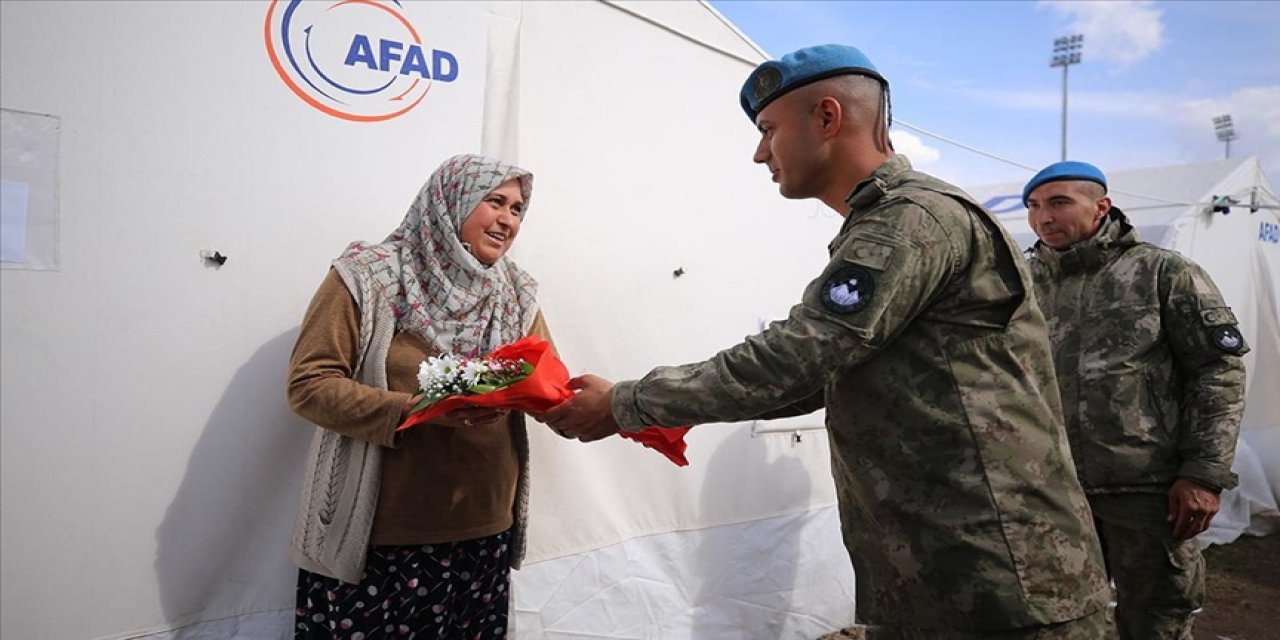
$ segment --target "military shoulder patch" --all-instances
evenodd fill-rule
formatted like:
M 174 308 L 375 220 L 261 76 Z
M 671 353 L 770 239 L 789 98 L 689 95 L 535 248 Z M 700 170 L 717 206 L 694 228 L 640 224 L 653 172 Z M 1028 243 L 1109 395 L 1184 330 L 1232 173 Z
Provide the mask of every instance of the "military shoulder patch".
M 849 265 L 841 268 L 831 274 L 823 284 L 820 296 L 822 304 L 829 310 L 837 313 L 846 314 L 856 312 L 866 307 L 870 302 L 874 293 L 875 285 L 871 273 L 862 267 Z
M 886 269 L 890 258 L 894 250 L 893 246 L 872 240 L 860 239 L 854 240 L 849 250 L 845 255 L 845 260 L 882 271 Z
M 1225 352 L 1233 354 L 1240 354 L 1244 347 L 1244 340 L 1237 328 L 1233 325 L 1224 325 L 1210 328 L 1210 335 L 1212 343 L 1219 349 Z
M 1237 324 L 1237 320 L 1229 307 L 1217 307 L 1200 310 L 1200 316 L 1203 324 L 1207 326 L 1232 325 Z

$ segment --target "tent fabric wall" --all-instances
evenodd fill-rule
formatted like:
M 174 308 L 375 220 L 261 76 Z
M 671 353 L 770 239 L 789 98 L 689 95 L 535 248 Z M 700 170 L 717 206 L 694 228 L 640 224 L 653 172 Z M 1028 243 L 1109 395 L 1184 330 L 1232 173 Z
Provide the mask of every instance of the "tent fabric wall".
M 0 107 L 61 117 L 61 262 L 56 272 L 1 272 L 0 525 L 0 636 L 20 638 L 271 638 L 289 636 L 295 571 L 285 553 L 310 426 L 291 414 L 283 398 L 283 372 L 303 310 L 331 259 L 352 239 L 378 240 L 394 228 L 426 175 L 450 154 L 475 150 L 499 154 L 534 170 L 537 189 L 515 258 L 542 281 L 541 302 L 569 367 L 617 378 L 641 375 L 653 365 L 705 358 L 783 314 L 823 263 L 825 246 L 840 220 L 812 203 L 785 202 L 750 158 L 757 134 L 737 108 L 737 86 L 761 53 L 708 6 L 694 3 L 398 3 L 429 44 L 454 52 L 464 70 L 405 116 L 373 124 L 341 120 L 309 107 L 280 81 L 263 50 L 266 3 L 0 3 Z M 518 638 L 607 636 L 624 617 L 630 637 L 686 637 L 714 623 L 713 637 L 809 637 L 852 621 L 852 571 L 839 541 L 825 434 L 752 436 L 751 425 L 703 425 L 689 435 L 691 467 L 678 469 L 652 452 L 617 439 L 585 447 L 534 428 L 531 542 L 527 568 L 515 576 Z M 206 248 L 230 257 L 221 268 L 199 258 Z M 618 584 L 592 593 L 572 585 Z
M 580 638 L 787 638 L 810 639 L 852 624 L 853 573 L 841 543 L 837 508 L 826 508 L 729 525 L 641 537 L 582 554 L 536 563 L 521 571 L 517 577 L 515 636 L 570 640 Z M 777 472 L 776 463 L 763 471 Z
M 838 228 L 836 216 L 811 216 L 812 204 L 785 203 L 750 158 L 756 135 L 734 100 L 747 66 L 603 4 L 588 4 L 567 15 L 550 4 L 525 4 L 521 46 L 520 162 L 541 169 L 537 179 L 552 187 L 539 193 L 521 244 L 513 250 L 520 262 L 544 281 L 540 297 L 560 351 L 575 373 L 590 371 L 616 379 L 641 376 L 654 366 L 702 359 L 758 330 L 759 321 L 783 317 L 809 279 L 825 265 L 825 244 Z M 555 557 L 646 534 L 716 525 L 834 504 L 834 492 L 827 479 L 825 438 L 811 438 L 792 448 L 784 437 L 740 440 L 734 427 L 703 426 L 690 437 L 693 467 L 682 470 L 626 441 L 612 440 L 593 447 L 566 446 L 546 430 L 540 433 L 557 451 L 555 469 L 535 477 L 531 559 Z M 797 496 L 783 483 L 728 464 L 716 474 L 705 471 L 707 457 L 732 442 L 740 455 L 762 454 L 778 440 L 781 454 L 801 456 L 813 492 Z M 595 77 L 600 60 L 565 56 L 566 51 L 605 49 L 624 32 L 631 46 L 614 54 L 611 62 L 627 72 L 618 82 L 637 94 L 636 122 L 619 122 L 619 111 L 601 108 L 601 96 L 621 96 L 600 83 L 560 83 L 555 91 L 542 90 L 564 77 Z M 567 515 L 540 501 L 578 494 L 583 509 Z M 542 516 L 557 521 L 553 535 L 536 535 Z M 620 479 L 609 487 L 581 487 L 584 478 Z M 649 87 L 662 87 L 664 95 L 641 99 Z M 568 250 L 563 239 L 592 238 Z M 718 500 L 698 500 L 706 494 L 723 496 Z
M 550 3 L 528 3 L 519 8 L 519 111 L 515 117 L 520 163 L 537 168 L 540 190 L 522 241 L 513 251 L 520 263 L 542 279 L 541 300 L 561 353 L 572 368 L 617 378 L 641 376 L 653 365 L 703 359 L 786 312 L 809 278 L 822 269 L 825 244 L 838 227 L 838 218 L 809 204 L 783 202 L 750 158 L 756 134 L 737 106 L 736 91 L 759 53 L 707 7 L 692 3 L 583 4 L 568 14 Z M 811 637 L 852 623 L 852 572 L 839 539 L 825 433 L 796 440 L 789 434 L 753 437 L 746 425 L 704 425 L 689 434 L 691 468 L 676 470 L 661 458 L 618 439 L 586 447 L 569 446 L 546 430 L 534 432 L 529 566 L 516 576 L 516 637 Z M 564 238 L 592 238 L 565 256 Z M 607 61 L 572 51 L 612 51 Z M 592 78 L 592 82 L 565 82 L 563 78 Z
M 1247 373 L 1246 409 L 1233 470 L 1240 476 L 1240 486 L 1222 495 L 1222 510 L 1199 540 L 1203 545 L 1228 543 L 1243 533 L 1262 535 L 1280 530 L 1280 397 L 1274 391 L 1280 388 L 1280 250 L 1280 203 L 1255 157 L 1250 157 L 1150 168 L 1107 172 L 1112 202 L 1125 211 L 1143 239 L 1184 254 L 1202 266 L 1214 280 L 1239 321 L 1242 332 L 1253 350 L 1244 357 Z M 970 192 L 1000 216 L 1021 247 L 1029 247 L 1036 241 L 1020 199 L 1022 182 L 973 187 Z M 1212 213 L 1212 201 L 1225 195 L 1234 201 L 1229 213 Z

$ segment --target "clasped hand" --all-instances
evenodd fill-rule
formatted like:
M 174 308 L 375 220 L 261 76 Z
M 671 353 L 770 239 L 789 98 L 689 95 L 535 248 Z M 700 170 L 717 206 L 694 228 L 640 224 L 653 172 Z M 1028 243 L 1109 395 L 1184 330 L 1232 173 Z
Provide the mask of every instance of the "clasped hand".
M 466 407 L 443 414 L 429 421 L 433 424 L 448 427 L 463 428 L 486 425 L 505 418 L 509 414 L 508 410 L 497 409 L 486 407 Z M 422 399 L 422 395 L 414 395 L 405 405 L 405 415 Z
M 1172 535 L 1178 539 L 1189 539 L 1208 529 L 1213 518 L 1219 510 L 1219 496 L 1216 492 L 1186 478 L 1178 478 L 1168 491 L 1169 519 L 1173 528 Z
M 619 426 L 612 413 L 610 405 L 613 383 L 601 377 L 590 374 L 571 379 L 568 383 L 569 388 L 577 391 L 575 396 L 542 414 L 534 415 L 535 419 L 545 423 L 563 437 L 588 442 L 599 440 L 615 434 L 619 431 Z
M 467 407 L 447 413 L 431 421 L 439 425 L 462 428 L 484 425 L 489 424 L 504 418 L 508 415 L 510 411 L 483 407 Z

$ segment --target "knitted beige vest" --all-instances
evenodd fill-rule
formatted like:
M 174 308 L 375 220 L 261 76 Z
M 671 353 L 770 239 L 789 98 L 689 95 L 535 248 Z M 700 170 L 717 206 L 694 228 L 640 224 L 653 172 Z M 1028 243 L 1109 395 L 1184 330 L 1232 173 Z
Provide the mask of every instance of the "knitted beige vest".
M 316 427 L 310 446 L 290 549 L 290 558 L 302 569 L 354 584 L 362 578 L 379 493 L 382 453 L 380 446 Z M 366 290 L 361 279 L 348 272 L 343 263 L 335 262 L 335 268 L 359 305 L 360 313 L 359 355 L 355 368 L 355 380 L 383 390 L 387 388 L 385 362 L 395 331 L 395 320 L 390 306 L 379 292 Z M 512 568 L 519 569 L 525 551 L 529 476 L 529 449 L 526 431 L 522 420 L 513 433 L 520 464 L 510 554 Z

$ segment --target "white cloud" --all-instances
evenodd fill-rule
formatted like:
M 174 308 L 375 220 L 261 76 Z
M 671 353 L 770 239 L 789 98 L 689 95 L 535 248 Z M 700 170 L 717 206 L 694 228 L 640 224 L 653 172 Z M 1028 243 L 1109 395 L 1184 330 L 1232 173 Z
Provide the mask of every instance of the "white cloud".
M 1153 2 L 1145 0 L 1131 2 L 1113 1 L 1043 0 L 1040 5 L 1067 19 L 1064 35 L 1079 33 L 1085 35 L 1083 51 L 1085 61 L 1095 59 L 1107 62 L 1117 68 L 1123 68 L 1148 56 L 1160 48 L 1165 42 L 1161 11 L 1153 7 Z
M 1167 158 L 1167 164 L 1223 157 L 1223 144 L 1215 139 L 1212 118 L 1230 113 L 1238 139 L 1231 144 L 1232 157 L 1257 156 L 1270 179 L 1280 185 L 1280 84 L 1242 88 L 1219 96 L 1199 97 L 1155 91 L 1072 91 L 1070 98 L 1070 111 L 1073 116 L 1089 114 L 1095 116 L 1092 127 L 1125 127 L 1137 120 L 1148 120 L 1167 123 L 1168 138 L 1152 141 L 1152 148 L 1165 148 L 1182 156 Z M 965 90 L 957 92 L 978 104 L 990 104 L 1009 109 L 1061 113 L 1061 94 L 1053 90 Z M 1036 156 L 1013 153 L 1015 159 Z
M 1259 139 L 1267 139 L 1280 144 L 1280 85 L 1244 88 L 1227 95 L 1214 98 L 1185 101 L 1176 112 L 1176 116 L 1190 126 L 1209 128 L 1213 117 L 1227 114 L 1231 114 L 1237 133 L 1243 137 L 1246 131 Z
M 1238 139 L 1232 142 L 1232 157 L 1256 155 L 1273 181 L 1280 177 L 1280 85 L 1242 88 L 1226 95 L 1210 98 L 1181 101 L 1172 106 L 1168 117 L 1178 125 L 1179 140 L 1183 148 L 1197 157 L 1222 157 L 1223 143 L 1217 141 L 1211 118 L 1226 114 L 1231 115 Z
M 1250 128 L 1256 137 L 1280 143 L 1280 84 L 1242 88 L 1228 94 L 1205 98 L 1191 98 L 1186 95 L 1160 91 L 1099 91 L 1071 90 L 1069 107 L 1071 114 L 1090 114 L 1118 118 L 1156 118 L 1197 130 L 1212 130 L 1212 117 L 1231 113 L 1238 132 L 1244 127 Z M 1059 89 L 964 89 L 953 92 L 976 103 L 1016 110 L 1060 113 L 1062 106 L 1062 97 Z
M 890 130 L 890 136 L 895 152 L 906 155 L 915 167 L 922 167 L 936 163 L 941 159 L 941 153 L 937 148 L 929 146 L 919 137 L 911 133 L 896 129 Z

